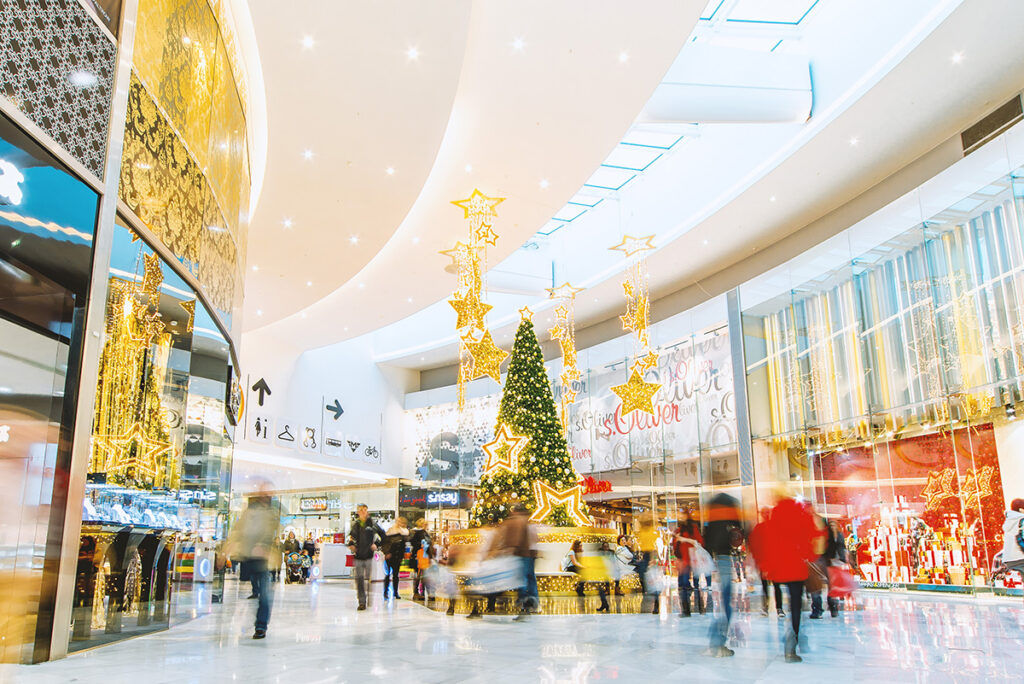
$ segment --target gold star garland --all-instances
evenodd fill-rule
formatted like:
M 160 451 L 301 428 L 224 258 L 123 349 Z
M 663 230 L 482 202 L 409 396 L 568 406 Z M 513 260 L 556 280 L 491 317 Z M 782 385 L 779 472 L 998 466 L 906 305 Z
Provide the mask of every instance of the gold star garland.
M 655 249 L 653 243 L 654 235 L 639 237 L 624 235 L 621 242 L 609 249 L 623 252 L 627 258 L 640 255 L 628 268 L 622 285 L 626 303 L 626 310 L 620 317 L 624 331 L 635 333 L 635 360 L 632 364 L 628 382 L 611 388 L 622 400 L 622 414 L 627 415 L 635 410 L 641 410 L 653 415 L 653 397 L 660 387 L 657 383 L 646 383 L 643 374 L 657 366 L 658 354 L 650 348 L 649 323 L 649 313 L 650 301 L 645 252 Z
M 559 379 L 562 385 L 561 404 L 561 411 L 564 425 L 567 413 L 567 404 L 574 403 L 577 393 L 573 386 L 573 381 L 578 381 L 581 376 L 577 364 L 577 352 L 575 342 L 575 297 L 583 288 L 576 288 L 567 282 L 556 288 L 548 288 L 549 298 L 561 300 L 562 304 L 555 309 L 555 325 L 548 331 L 552 340 L 558 341 L 561 349 L 563 360 L 562 372 Z
M 492 227 L 492 220 L 497 217 L 496 207 L 506 198 L 488 197 L 475 188 L 469 198 L 451 202 L 463 210 L 465 219 L 469 221 L 468 242 L 457 241 L 453 248 L 440 252 L 451 259 L 458 278 L 458 285 L 449 303 L 457 313 L 456 329 L 459 333 L 460 363 L 458 381 L 458 403 L 460 412 L 465 407 L 465 386 L 468 381 L 486 375 L 500 383 L 500 364 L 509 355 L 494 344 L 493 339 L 485 324 L 485 316 L 493 307 L 482 301 L 482 294 L 485 288 L 484 275 L 487 271 L 486 255 L 488 245 L 495 246 L 499 237 Z

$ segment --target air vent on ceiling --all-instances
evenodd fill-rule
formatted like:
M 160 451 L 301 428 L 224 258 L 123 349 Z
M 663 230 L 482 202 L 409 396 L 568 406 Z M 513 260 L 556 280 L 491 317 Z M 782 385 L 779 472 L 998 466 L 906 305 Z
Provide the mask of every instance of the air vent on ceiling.
M 999 135 L 1018 122 L 1024 119 L 1021 96 L 1019 94 L 960 134 L 964 153 L 968 154 Z

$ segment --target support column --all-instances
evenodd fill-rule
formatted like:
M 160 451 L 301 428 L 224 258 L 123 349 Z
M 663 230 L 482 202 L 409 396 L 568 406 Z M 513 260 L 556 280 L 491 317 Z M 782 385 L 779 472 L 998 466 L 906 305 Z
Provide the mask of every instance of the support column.
M 734 391 L 737 433 L 737 444 L 740 478 L 744 499 L 744 508 L 748 511 L 757 511 L 755 479 L 749 411 L 743 329 L 741 311 L 739 287 L 726 293 L 731 360 L 734 378 Z
M 49 660 L 65 657 L 68 651 L 81 530 L 81 512 L 89 461 L 95 397 L 103 339 L 107 289 L 118 197 L 118 192 L 128 100 L 138 0 L 123 0 L 117 59 L 103 179 L 103 189 L 94 239 L 93 260 L 88 301 L 86 307 L 81 367 L 72 446 L 71 468 L 67 475 L 67 492 L 49 651 Z

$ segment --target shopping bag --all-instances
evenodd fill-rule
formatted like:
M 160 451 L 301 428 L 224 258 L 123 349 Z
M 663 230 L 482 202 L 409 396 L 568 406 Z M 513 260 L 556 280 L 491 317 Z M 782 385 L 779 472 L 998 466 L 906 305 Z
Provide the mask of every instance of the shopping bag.
M 454 598 L 458 593 L 456 577 L 448 568 L 437 564 L 434 564 L 423 571 L 423 581 L 427 588 L 427 595 L 445 598 Z
M 665 587 L 666 575 L 660 565 L 652 563 L 647 570 L 645 576 L 645 583 L 646 593 L 655 595 L 662 593 Z
M 714 561 L 709 553 L 702 546 L 696 545 L 691 546 L 691 563 L 694 574 L 698 577 L 706 577 L 711 576 L 716 569 Z
M 828 596 L 831 598 L 845 598 L 853 594 L 858 587 L 858 582 L 850 570 L 846 565 L 837 564 L 828 567 L 828 585 L 829 583 Z
M 824 572 L 817 563 L 807 562 L 808 572 L 808 578 L 805 583 L 806 590 L 812 594 L 819 592 L 824 588 L 827 579 Z
M 471 575 L 468 586 L 470 592 L 477 594 L 494 594 L 521 588 L 524 584 L 521 561 L 518 557 L 510 556 L 504 556 L 496 558 L 488 559 L 480 564 L 476 572 Z

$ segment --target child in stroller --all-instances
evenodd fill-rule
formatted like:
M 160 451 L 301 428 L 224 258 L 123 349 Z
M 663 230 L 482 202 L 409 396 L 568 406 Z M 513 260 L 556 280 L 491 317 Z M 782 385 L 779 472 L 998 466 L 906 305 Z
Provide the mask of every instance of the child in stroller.
M 304 550 L 300 552 L 294 551 L 288 552 L 285 556 L 285 560 L 287 571 L 285 579 L 285 583 L 305 583 L 306 574 L 303 569 L 309 568 L 312 564 L 307 552 Z

